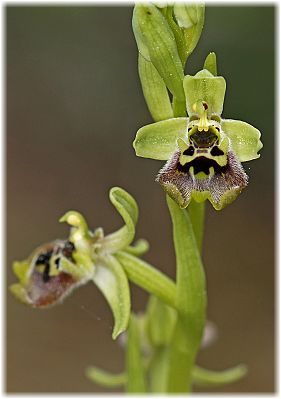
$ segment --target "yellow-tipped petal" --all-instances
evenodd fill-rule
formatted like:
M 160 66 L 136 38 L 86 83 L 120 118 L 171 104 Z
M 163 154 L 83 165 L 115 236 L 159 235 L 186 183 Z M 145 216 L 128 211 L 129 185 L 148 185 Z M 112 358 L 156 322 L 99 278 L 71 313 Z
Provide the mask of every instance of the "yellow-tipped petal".
M 29 262 L 25 261 L 19 262 L 20 261 L 15 261 L 13 264 L 13 271 L 14 273 L 18 278 L 21 284 L 25 285 L 27 283 L 29 272 L 31 266 Z

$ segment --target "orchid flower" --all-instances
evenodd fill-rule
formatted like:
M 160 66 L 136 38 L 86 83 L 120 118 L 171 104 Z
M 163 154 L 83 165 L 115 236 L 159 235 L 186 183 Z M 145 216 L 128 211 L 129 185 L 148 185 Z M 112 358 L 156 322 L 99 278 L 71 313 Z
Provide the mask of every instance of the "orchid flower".
M 224 78 L 220 76 L 215 76 L 207 69 L 203 69 L 194 76 L 186 75 L 183 81 L 188 117 L 171 118 L 144 126 L 138 130 L 133 145 L 138 156 L 160 160 L 167 160 L 156 179 L 171 198 L 175 200 L 181 208 L 186 208 L 192 199 L 199 203 L 208 199 L 216 210 L 220 210 L 228 204 L 232 203 L 249 181 L 241 163 L 259 158 L 258 152 L 262 147 L 259 130 L 247 123 L 237 120 L 221 118 L 226 88 L 226 83 Z

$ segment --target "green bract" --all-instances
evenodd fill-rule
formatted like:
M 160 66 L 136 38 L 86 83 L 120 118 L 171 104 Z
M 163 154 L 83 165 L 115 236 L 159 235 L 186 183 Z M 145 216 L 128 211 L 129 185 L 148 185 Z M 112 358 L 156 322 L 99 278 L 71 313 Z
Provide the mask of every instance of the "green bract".
M 116 187 L 110 190 L 110 200 L 124 219 L 125 225 L 116 232 L 104 237 L 103 229 L 99 228 L 92 233 L 89 229 L 83 216 L 75 211 L 68 211 L 59 221 L 68 223 L 71 227 L 69 238 L 65 240 L 58 240 L 41 246 L 32 253 L 27 260 L 20 262 L 14 262 L 13 267 L 14 272 L 19 279 L 19 283 L 11 285 L 10 289 L 15 296 L 24 303 L 37 308 L 47 307 L 59 303 L 75 288 L 90 281 L 94 282 L 104 295 L 112 310 L 115 321 L 113 336 L 115 338 L 128 327 L 131 306 L 128 279 L 123 267 L 115 255 L 119 251 L 127 251 L 134 260 L 132 253 L 139 255 L 146 251 L 148 247 L 147 243 L 143 240 L 134 247 L 129 247 L 134 238 L 135 232 L 135 227 L 138 217 L 138 207 L 133 197 L 121 188 Z
M 178 4 L 170 5 L 166 3 L 162 4 L 137 4 L 134 8 L 132 25 L 139 52 L 139 74 L 144 96 L 153 119 L 157 121 L 173 117 L 182 116 L 186 116 L 185 105 L 185 96 L 183 86 L 184 70 L 186 61 L 196 46 L 201 34 L 204 22 L 205 9 L 204 4 Z M 168 90 L 172 95 L 172 105 L 170 100 Z
M 242 167 L 241 162 L 249 161 L 260 157 L 258 153 L 262 147 L 259 130 L 247 123 L 241 121 L 221 118 L 226 87 L 226 83 L 224 77 L 212 75 L 216 72 L 216 58 L 214 53 L 210 53 L 205 62 L 204 69 L 200 71 L 194 76 L 188 75 L 184 77 L 183 84 L 186 100 L 186 108 L 190 118 L 171 118 L 142 127 L 137 133 L 133 145 L 138 156 L 161 160 L 168 160 L 157 176 L 157 180 L 168 194 L 183 208 L 187 207 L 192 198 L 198 203 L 208 199 L 218 211 L 232 202 L 247 184 L 248 178 Z

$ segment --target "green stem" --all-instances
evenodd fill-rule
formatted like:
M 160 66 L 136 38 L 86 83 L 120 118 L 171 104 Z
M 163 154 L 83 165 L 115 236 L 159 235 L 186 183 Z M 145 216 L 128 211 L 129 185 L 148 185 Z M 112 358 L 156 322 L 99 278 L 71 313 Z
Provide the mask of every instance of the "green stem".
M 194 234 L 196 239 L 199 252 L 201 252 L 204 232 L 205 209 L 205 202 L 199 203 L 198 203 L 193 200 L 189 205 L 188 207 L 188 211 L 191 221 L 193 228 Z
M 126 368 L 127 372 L 126 391 L 128 393 L 146 393 L 145 371 L 144 364 L 141 351 L 141 344 L 139 326 L 137 317 L 132 313 L 128 330 L 128 340 L 126 348 Z
M 192 371 L 201 340 L 205 324 L 206 302 L 205 276 L 190 216 L 186 210 L 182 210 L 170 197 L 166 197 L 173 224 L 173 235 L 176 255 L 177 267 L 177 288 L 176 303 L 178 310 L 178 319 L 174 334 L 174 338 L 171 342 L 170 355 L 170 370 L 168 378 L 168 392 L 188 392 L 191 390 L 192 376 Z M 195 213 L 193 213 L 193 224 L 196 223 Z

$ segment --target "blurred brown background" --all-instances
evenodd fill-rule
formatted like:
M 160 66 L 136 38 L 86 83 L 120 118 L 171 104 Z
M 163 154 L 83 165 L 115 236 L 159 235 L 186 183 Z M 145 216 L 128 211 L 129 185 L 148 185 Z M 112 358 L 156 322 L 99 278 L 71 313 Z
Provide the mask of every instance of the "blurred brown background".
M 92 6 L 6 6 L 7 147 L 7 284 L 16 281 L 11 271 L 12 260 L 22 260 L 39 244 L 67 235 L 67 227 L 58 223 L 58 219 L 66 210 L 76 209 L 84 213 L 91 227 L 103 226 L 107 233 L 120 227 L 121 221 L 108 199 L 108 189 L 117 184 L 132 193 L 139 203 L 140 213 L 137 236 L 148 238 L 152 247 L 145 258 L 173 277 L 175 263 L 171 237 L 171 226 L 163 192 L 153 179 L 161 166 L 161 162 L 136 158 L 131 144 L 137 129 L 151 121 L 142 94 L 137 72 L 137 52 L 131 28 L 132 6 Z M 192 74 L 200 69 L 209 50 L 217 52 L 219 73 L 226 78 L 228 87 L 223 116 L 247 121 L 262 130 L 264 147 L 261 159 L 244 165 L 251 183 L 236 202 L 221 212 L 217 212 L 207 205 L 204 257 L 207 276 L 209 301 L 208 316 L 218 327 L 219 337 L 212 347 L 202 350 L 199 356 L 200 365 L 215 369 L 230 367 L 242 362 L 249 366 L 249 375 L 240 382 L 213 392 L 274 392 L 274 40 L 275 10 L 273 6 L 208 6 L 206 10 L 206 23 L 201 39 L 187 66 L 187 72 Z M 117 372 L 123 369 L 123 354 L 121 348 L 111 340 L 112 318 L 105 300 L 94 285 L 89 284 L 76 292 L 62 305 L 49 310 L 33 310 L 18 303 L 11 295 L 7 294 L 7 392 L 102 392 L 100 388 L 85 379 L 84 370 L 87 365 L 96 365 Z M 132 286 L 134 310 L 142 310 L 148 295 Z

